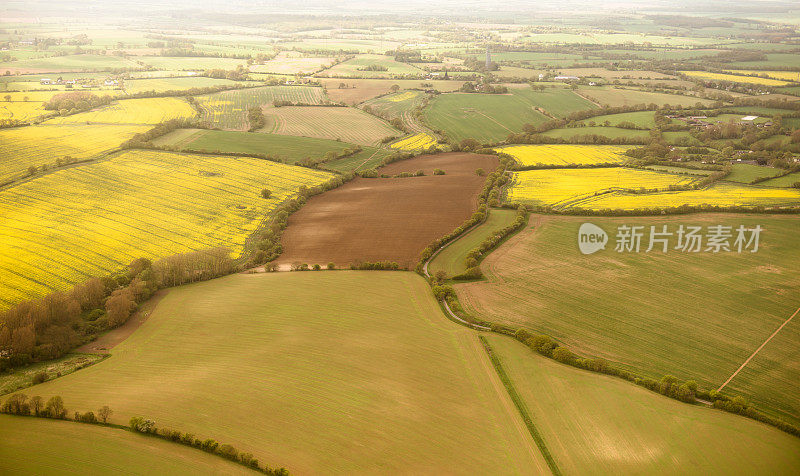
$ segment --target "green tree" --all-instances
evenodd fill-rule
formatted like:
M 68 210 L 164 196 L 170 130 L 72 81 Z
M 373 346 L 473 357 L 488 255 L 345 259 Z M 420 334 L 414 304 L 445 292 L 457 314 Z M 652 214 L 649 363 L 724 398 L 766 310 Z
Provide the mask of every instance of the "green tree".
M 265 188 L 266 189 L 262 189 L 261 193 L 261 197 L 265 199 L 269 199 L 271 196 L 272 192 L 269 190 Z

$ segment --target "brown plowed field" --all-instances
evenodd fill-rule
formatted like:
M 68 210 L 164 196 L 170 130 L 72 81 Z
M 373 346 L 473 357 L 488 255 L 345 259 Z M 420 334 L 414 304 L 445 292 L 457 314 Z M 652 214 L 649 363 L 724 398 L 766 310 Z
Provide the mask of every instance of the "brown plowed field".
M 381 169 L 380 173 L 393 174 L 425 170 L 425 177 L 397 178 L 358 178 L 334 190 L 313 198 L 299 211 L 291 216 L 282 239 L 284 253 L 276 262 L 282 269 L 293 263 L 326 264 L 333 261 L 338 267 L 346 267 L 352 263 L 390 260 L 411 268 L 415 265 L 422 250 L 432 241 L 448 233 L 465 221 L 477 208 L 477 199 L 486 177 L 476 176 L 475 169 L 482 168 L 490 173 L 498 166 L 497 157 L 462 153 L 447 153 L 420 157 L 394 163 Z M 446 175 L 432 176 L 435 167 L 444 170 Z

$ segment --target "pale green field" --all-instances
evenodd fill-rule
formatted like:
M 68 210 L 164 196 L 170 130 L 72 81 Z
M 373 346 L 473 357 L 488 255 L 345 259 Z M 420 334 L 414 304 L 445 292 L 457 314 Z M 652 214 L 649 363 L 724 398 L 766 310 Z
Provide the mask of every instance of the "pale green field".
M 800 258 L 796 244 L 797 218 L 791 215 L 693 214 L 667 217 L 577 217 L 531 216 L 528 228 L 518 233 L 485 259 L 481 266 L 489 281 L 456 285 L 463 306 L 488 320 L 547 334 L 579 354 L 604 358 L 639 375 L 659 379 L 667 373 L 684 380 L 694 379 L 705 389 L 717 389 L 800 305 L 800 270 L 795 264 Z M 795 424 L 800 420 L 800 400 L 796 391 L 800 375 L 796 357 L 796 342 L 800 321 L 795 320 L 780 332 L 786 334 L 783 341 L 773 339 L 751 363 L 762 365 L 763 371 L 742 382 L 742 373 L 733 380 L 734 388 L 763 410 Z M 688 252 L 672 249 L 663 254 L 659 244 L 647 254 L 649 227 L 667 225 L 674 234 L 680 224 L 704 227 L 716 225 L 763 227 L 759 252 Z M 589 256 L 580 254 L 577 244 L 578 227 L 586 221 L 602 227 L 610 236 L 607 248 Z M 640 252 L 615 252 L 617 227 L 621 225 L 646 226 Z M 671 236 L 671 247 L 677 245 L 677 236 Z
M 566 475 L 593 474 L 757 474 L 786 475 L 795 474 L 800 466 L 800 439 L 763 424 L 735 415 L 697 405 L 687 405 L 618 379 L 570 367 L 540 356 L 513 339 L 492 334 L 487 338 L 528 409 L 534 422 L 561 471 Z
M 143 325 L 133 335 L 113 349 L 111 357 L 91 367 L 30 389 L 28 394 L 61 395 L 72 410 L 94 409 L 106 403 L 114 409 L 113 421 L 124 422 L 133 415 L 145 415 L 160 424 L 223 440 L 267 462 L 279 462 L 295 474 L 409 473 L 414 474 L 540 474 L 547 469 L 496 376 L 474 332 L 445 320 L 425 281 L 414 273 L 322 271 L 301 273 L 240 274 L 170 290 Z
M 487 238 L 513 222 L 516 216 L 516 211 L 508 209 L 491 209 L 485 222 L 470 232 L 456 240 L 441 251 L 429 265 L 429 273 L 434 276 L 437 271 L 443 271 L 450 277 L 463 273 L 466 269 L 464 262 L 467 254 L 479 245 Z
M 0 473 L 7 475 L 76 475 L 127 474 L 144 475 L 159 474 L 182 475 L 213 474 L 258 474 L 253 471 L 217 456 L 179 444 L 118 429 L 57 420 L 0 415 L 0 432 L 3 436 L 0 442 Z

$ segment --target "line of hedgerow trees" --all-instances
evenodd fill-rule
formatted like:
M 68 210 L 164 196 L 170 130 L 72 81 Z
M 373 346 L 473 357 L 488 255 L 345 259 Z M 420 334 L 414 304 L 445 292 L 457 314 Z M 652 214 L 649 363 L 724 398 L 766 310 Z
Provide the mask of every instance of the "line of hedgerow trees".
M 154 436 L 169 441 L 193 447 L 225 458 L 266 474 L 276 476 L 288 476 L 289 472 L 284 468 L 273 469 L 265 465 L 261 465 L 257 459 L 250 453 L 241 452 L 231 445 L 227 444 L 221 444 L 212 438 L 201 439 L 192 434 L 166 428 L 157 428 L 154 421 L 140 417 L 131 417 L 129 424 L 129 429 L 135 432 Z M 22 393 L 17 393 L 10 396 L 0 407 L 0 413 L 21 416 L 29 416 L 54 419 L 69 420 L 82 423 L 107 425 L 113 410 L 106 405 L 99 408 L 96 412 L 88 411 L 84 413 L 74 412 L 73 418 L 69 418 L 68 411 L 61 396 L 56 395 L 46 401 L 40 396 L 29 397 Z
M 231 273 L 236 268 L 227 248 L 214 248 L 208 250 L 186 253 L 163 258 L 153 262 L 143 258 L 135 260 L 124 271 L 108 276 L 91 278 L 66 291 L 52 293 L 37 299 L 22 302 L 0 313 L 0 371 L 20 366 L 35 361 L 57 358 L 76 347 L 94 339 L 102 332 L 125 323 L 140 303 L 144 302 L 158 289 L 212 278 Z

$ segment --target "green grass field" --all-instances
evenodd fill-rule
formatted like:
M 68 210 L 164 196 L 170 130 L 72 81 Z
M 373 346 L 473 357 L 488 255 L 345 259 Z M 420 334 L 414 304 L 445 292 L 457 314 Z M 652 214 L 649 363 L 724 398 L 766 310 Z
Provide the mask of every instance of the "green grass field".
M 445 320 L 424 279 L 409 272 L 328 272 L 240 274 L 170 290 L 143 325 L 133 335 L 113 349 L 111 357 L 91 367 L 30 389 L 28 394 L 61 395 L 71 410 L 95 409 L 107 403 L 115 412 L 111 420 L 124 423 L 133 415 L 145 415 L 162 425 L 210 436 L 252 453 L 263 462 L 278 462 L 295 474 L 332 473 L 399 473 L 506 474 L 541 473 L 547 469 L 497 378 L 474 332 Z
M 489 334 L 487 338 L 525 404 L 561 471 L 565 474 L 793 474 L 800 465 L 800 440 L 776 429 L 748 419 L 697 405 L 687 405 L 618 379 L 570 367 L 538 355 L 520 343 L 510 338 Z
M 322 72 L 320 76 L 339 77 L 384 78 L 388 78 L 406 75 L 413 76 L 417 76 L 425 74 L 424 70 L 410 64 L 395 61 L 392 57 L 388 57 L 384 55 L 359 55 L 354 58 L 338 64 Z M 386 68 L 386 71 L 372 71 L 365 69 L 371 67 Z
M 393 153 L 393 151 L 371 147 L 363 147 L 362 151 L 354 155 L 331 161 L 325 163 L 321 166 L 326 169 L 344 173 L 370 169 L 378 167 L 383 164 L 384 160 Z
M 490 281 L 456 285 L 457 292 L 468 309 L 494 321 L 550 335 L 579 354 L 605 358 L 640 375 L 657 378 L 669 373 L 681 379 L 695 379 L 703 388 L 718 388 L 800 305 L 800 270 L 794 265 L 800 258 L 796 244 L 797 220 L 791 216 L 705 214 L 670 217 L 630 218 L 580 218 L 533 216 L 527 229 L 516 235 L 483 261 L 482 268 Z M 668 226 L 675 233 L 679 224 L 706 226 L 720 224 L 763 228 L 759 252 L 688 253 L 676 250 L 646 253 L 648 229 L 640 253 L 614 251 L 616 227 L 620 225 Z M 800 400 L 796 392 L 796 382 L 800 380 L 800 370 L 791 356 L 797 347 L 787 342 L 783 348 L 773 340 L 765 350 L 774 349 L 774 361 L 759 355 L 750 363 L 770 368 L 745 388 L 734 379 L 731 385 L 764 410 L 796 424 L 800 419 Z M 609 232 L 609 246 L 591 256 L 581 255 L 577 246 L 577 228 L 587 220 Z M 796 339 L 800 322 L 795 320 L 781 332 Z M 677 237 L 672 236 L 672 247 L 677 243 Z
M 11 70 L 25 72 L 61 72 L 93 70 L 100 71 L 116 68 L 122 68 L 143 69 L 134 61 L 126 58 L 110 55 L 79 54 L 77 55 L 57 56 L 44 58 L 34 58 L 5 63 L 0 63 L 0 71 Z
M 216 69 L 235 70 L 238 65 L 246 65 L 246 60 L 242 59 L 207 57 L 174 57 L 152 56 L 143 56 L 135 59 L 150 67 L 151 66 L 157 69 L 170 70 L 199 70 Z
M 538 124 L 548 119 L 545 115 L 532 108 L 530 104 L 520 99 L 516 94 L 477 94 L 453 93 L 439 95 L 430 102 L 430 106 L 424 111 L 424 116 L 429 126 L 435 129 L 443 130 L 450 139 L 458 141 L 471 137 L 482 142 L 491 142 L 503 140 L 511 133 L 518 133 L 522 131 L 522 126 L 527 123 Z
M 699 98 L 687 96 L 642 91 L 631 89 L 614 88 L 603 86 L 592 87 L 586 86 L 578 88 L 577 93 L 586 98 L 604 105 L 614 106 L 622 106 L 654 103 L 660 105 L 666 105 L 693 106 L 698 103 L 708 105 L 711 101 Z
M 800 183 L 800 172 L 795 172 L 782 177 L 771 179 L 761 183 L 760 185 L 766 186 L 777 187 L 792 187 L 796 183 Z
M 119 429 L 63 421 L 0 415 L 0 433 L 3 437 L 0 447 L 0 473 L 9 474 L 64 475 L 159 474 L 189 475 L 206 474 L 258 474 L 247 468 L 197 449 Z M 31 455 L 35 447 L 35 456 Z
M 725 180 L 734 182 L 749 183 L 757 179 L 767 177 L 772 177 L 783 172 L 783 169 L 747 164 L 733 164 L 729 175 L 725 177 Z
M 133 94 L 148 91 L 154 91 L 159 92 L 175 90 L 185 90 L 193 88 L 197 88 L 223 86 L 236 86 L 236 82 L 224 79 L 219 79 L 204 77 L 176 77 L 174 78 L 162 78 L 142 79 L 128 80 L 124 81 L 124 85 L 126 93 Z
M 431 275 L 435 275 L 439 271 L 443 271 L 450 277 L 463 273 L 466 269 L 464 262 L 467 254 L 487 238 L 513 222 L 516 216 L 516 211 L 508 209 L 491 209 L 485 222 L 467 234 L 453 242 L 440 252 L 430 264 L 428 270 Z
M 562 118 L 573 112 L 596 108 L 597 106 L 591 102 L 576 94 L 571 90 L 564 88 L 548 88 L 538 92 L 528 88 L 514 88 L 509 91 L 521 101 L 534 108 L 543 109 L 546 113 L 556 117 Z
M 325 139 L 279 135 L 274 134 L 233 131 L 200 130 L 196 133 L 184 138 L 184 134 L 176 134 L 173 141 L 168 141 L 187 150 L 203 152 L 232 152 L 250 154 L 264 154 L 280 158 L 283 162 L 293 164 L 306 158 L 319 159 L 323 158 L 327 152 L 341 153 L 344 149 L 356 147 L 348 143 Z M 161 143 L 169 139 L 164 137 Z
M 628 139 L 632 141 L 639 141 L 649 139 L 649 131 L 645 130 L 627 129 L 612 127 L 594 126 L 596 127 L 587 126 L 585 127 L 563 128 L 546 131 L 542 135 L 549 137 L 560 138 L 567 140 L 580 136 L 589 135 L 594 135 L 606 137 L 613 139 Z
M 654 111 L 641 111 L 639 112 L 634 112 L 615 114 L 596 116 L 581 122 L 588 124 L 592 122 L 599 126 L 604 126 L 607 120 L 609 126 L 615 127 L 624 122 L 629 122 L 634 124 L 639 127 L 648 128 L 655 128 Z

